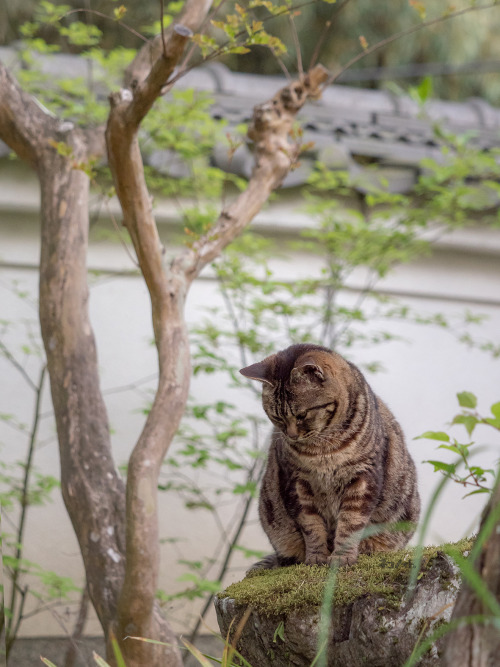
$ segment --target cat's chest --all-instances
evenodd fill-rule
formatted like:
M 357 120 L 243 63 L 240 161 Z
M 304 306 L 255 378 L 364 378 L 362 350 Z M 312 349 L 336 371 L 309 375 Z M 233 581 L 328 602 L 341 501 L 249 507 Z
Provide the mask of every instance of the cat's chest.
M 336 519 L 339 511 L 346 480 L 334 471 L 316 471 L 307 473 L 303 477 L 307 483 L 312 495 L 313 504 L 320 515 L 327 519 Z

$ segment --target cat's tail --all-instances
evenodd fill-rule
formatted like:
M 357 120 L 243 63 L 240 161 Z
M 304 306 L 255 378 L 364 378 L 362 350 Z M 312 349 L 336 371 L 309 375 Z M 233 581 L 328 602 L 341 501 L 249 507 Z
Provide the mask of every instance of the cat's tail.
M 299 562 L 296 558 L 280 556 L 278 553 L 274 553 L 266 556 L 262 559 L 255 563 L 247 570 L 247 574 L 252 571 L 268 569 L 275 569 L 280 567 L 284 567 L 296 564 Z

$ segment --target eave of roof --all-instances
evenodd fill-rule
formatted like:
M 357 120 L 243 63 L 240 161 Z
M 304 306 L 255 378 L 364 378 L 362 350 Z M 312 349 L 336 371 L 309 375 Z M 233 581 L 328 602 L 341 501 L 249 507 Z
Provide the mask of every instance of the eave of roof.
M 304 129 L 304 142 L 312 142 L 315 148 L 301 156 L 301 166 L 290 173 L 283 187 L 293 187 L 303 184 L 317 159 L 333 169 L 346 169 L 358 176 L 358 189 L 363 190 L 371 183 L 385 181 L 392 192 L 409 192 L 417 180 L 421 160 L 426 157 L 440 158 L 440 147 L 433 130 L 436 123 L 454 134 L 473 133 L 470 144 L 484 150 L 500 147 L 500 110 L 476 97 L 460 103 L 436 100 L 430 100 L 423 111 L 409 96 L 398 96 L 389 91 L 360 89 L 342 85 L 333 85 L 324 92 L 321 99 L 306 106 L 298 117 Z M 272 97 L 279 88 L 286 84 L 285 77 L 235 73 L 217 62 L 189 72 L 176 83 L 177 88 L 193 88 L 207 92 L 213 97 L 212 115 L 225 119 L 230 127 L 250 121 L 254 105 Z M 42 55 L 39 60 L 44 73 L 72 77 L 88 76 L 88 64 L 83 57 L 64 54 Z M 216 147 L 213 158 L 214 164 L 226 170 L 248 178 L 253 167 L 253 157 L 249 146 L 243 145 L 229 161 L 226 147 Z M 171 154 L 154 150 L 146 159 L 152 166 L 173 177 L 184 174 L 182 162 Z M 15 48 L 0 48 L 0 58 L 15 69 L 19 62 Z M 378 166 L 368 169 L 361 164 L 367 158 Z M 0 146 L 0 156 L 8 152 L 5 146 Z

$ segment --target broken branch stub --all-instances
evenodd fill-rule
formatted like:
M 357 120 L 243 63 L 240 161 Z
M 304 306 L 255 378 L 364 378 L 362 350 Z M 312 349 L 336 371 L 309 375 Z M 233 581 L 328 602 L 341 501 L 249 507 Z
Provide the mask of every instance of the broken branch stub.
M 261 166 L 260 158 L 265 156 L 275 158 L 282 154 L 283 166 L 287 172 L 293 162 L 292 156 L 296 154 L 295 145 L 290 144 L 288 137 L 291 132 L 296 114 L 309 99 L 318 99 L 321 94 L 321 86 L 328 78 L 328 70 L 321 65 L 316 65 L 313 69 L 296 81 L 281 89 L 272 99 L 254 107 L 252 122 L 248 131 L 248 137 L 254 142 L 257 155 L 257 166 Z

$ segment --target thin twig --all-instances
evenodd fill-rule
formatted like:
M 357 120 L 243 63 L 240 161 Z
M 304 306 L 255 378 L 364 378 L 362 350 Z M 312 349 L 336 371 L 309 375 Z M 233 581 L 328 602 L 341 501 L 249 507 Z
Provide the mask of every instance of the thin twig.
M 236 332 L 241 330 L 236 312 L 235 311 L 230 297 L 221 279 L 219 278 L 219 284 L 222 296 L 234 330 Z M 245 347 L 242 342 L 238 339 L 238 346 L 241 362 L 243 367 L 248 366 L 248 360 L 247 360 Z M 256 396 L 260 397 L 261 392 L 251 381 L 247 381 L 247 386 L 252 392 Z
M 197 484 L 188 476 L 176 470 L 175 475 L 166 475 L 163 479 L 169 480 L 169 478 L 178 479 L 183 479 L 191 484 L 191 488 L 195 490 L 196 496 L 208 505 L 212 506 L 202 488 Z M 225 542 L 228 542 L 228 536 L 224 525 L 215 507 L 211 511 L 211 512 L 220 534 L 222 535 Z
M 3 354 L 6 359 L 17 369 L 32 389 L 36 392 L 39 389 L 22 366 L 15 358 L 2 341 L 0 341 L 0 350 Z
M 339 14 L 350 1 L 351 0 L 344 0 L 339 6 L 335 5 L 332 12 L 330 19 L 325 23 L 325 26 L 321 34 L 311 58 L 309 69 L 311 69 L 316 64 L 319 54 L 321 48 L 327 35 L 333 24 L 333 20 L 336 15 Z
M 365 57 L 401 38 L 409 35 L 420 30 L 463 15 L 473 11 L 490 9 L 498 6 L 498 2 L 493 2 L 485 5 L 473 5 L 465 8 L 418 24 L 390 36 L 365 49 L 360 53 L 349 60 L 337 73 L 333 75 L 325 82 L 324 86 L 327 87 L 336 81 L 341 75 L 345 71 Z
M 119 226 L 114 215 L 111 210 L 109 201 L 106 200 L 106 206 L 108 210 L 108 213 L 118 235 L 120 242 L 125 250 L 130 259 L 136 268 L 140 268 L 138 262 L 131 253 L 129 248 L 122 234 L 122 231 Z
M 292 80 L 292 77 L 283 60 L 273 53 L 274 56 L 276 61 L 282 70 L 289 84 Z
M 21 570 L 19 562 L 22 557 L 24 530 L 28 505 L 29 507 L 29 487 L 30 475 L 32 468 L 37 434 L 40 418 L 40 411 L 46 368 L 45 364 L 40 373 L 39 380 L 36 391 L 36 396 L 35 407 L 27 458 L 25 463 L 23 484 L 20 502 L 21 508 L 21 513 L 16 538 L 17 545 L 15 554 L 15 558 L 17 562 L 13 569 L 11 598 L 10 601 L 10 615 L 8 624 L 6 630 L 6 644 L 11 647 L 17 633 L 22 613 L 22 609 L 24 605 L 24 596 L 21 597 L 21 604 L 18 613 L 17 624 L 14 626 L 16 597 L 18 580 Z
M 298 35 L 296 26 L 294 20 L 293 14 L 290 14 L 289 17 L 290 29 L 291 27 L 292 40 L 296 51 L 297 67 L 298 73 L 300 78 L 302 79 L 304 73 L 303 66 L 301 48 L 300 41 Z
M 162 40 L 163 54 L 165 58 L 167 56 L 166 45 L 164 27 L 164 0 L 159 0 L 160 4 L 160 11 L 161 33 L 161 38 Z
M 170 89 L 176 81 L 193 69 L 201 64 L 204 64 L 210 62 L 224 53 L 225 48 L 230 44 L 230 40 L 227 40 L 222 44 L 212 53 L 205 57 L 199 62 L 189 66 L 185 65 L 178 69 L 175 75 L 173 76 L 162 90 L 162 93 Z M 288 7 L 275 14 L 262 19 L 263 24 L 288 14 L 293 11 L 316 3 L 318 0 L 309 0 L 292 7 Z M 234 36 L 235 40 L 243 36 L 247 36 L 246 30 L 242 30 Z M 194 44 L 189 51 L 187 56 L 191 57 L 192 53 L 196 47 Z M 265 28 L 261 28 L 260 30 L 254 31 L 256 35 Z M 244 41 L 239 45 L 244 45 L 245 41 Z M 220 4 L 225 1 L 223 0 Z
M 119 25 L 137 37 L 141 40 L 146 43 L 152 42 L 134 29 L 121 21 L 122 20 L 117 20 L 113 17 L 96 10 L 83 8 L 79 8 L 77 9 L 73 9 L 67 12 L 61 16 L 61 19 L 69 16 L 76 13 L 89 13 L 111 21 Z
M 234 553 L 234 549 L 246 524 L 246 520 L 252 504 L 255 499 L 250 493 L 247 499 L 235 533 L 234 534 L 230 544 L 228 545 L 224 559 L 215 578 L 220 582 L 228 567 L 229 563 Z M 210 608 L 215 594 L 211 593 L 207 599 L 196 624 L 190 636 L 190 641 L 193 643 L 203 620 Z M 258 470 L 256 481 L 258 484 L 262 477 L 265 468 L 261 459 L 257 459 L 252 467 L 248 476 L 248 480 L 252 480 L 256 470 Z
M 28 586 L 21 588 L 16 585 L 16 588 L 20 594 L 20 603 L 19 607 L 18 616 L 15 624 L 14 629 L 9 632 L 9 627 L 6 628 L 5 641 L 5 653 L 7 659 L 17 638 L 21 622 L 24 619 L 23 612 L 29 588 Z
M 84 658 L 83 654 L 78 644 L 82 637 L 85 624 L 87 619 L 89 607 L 89 596 L 87 586 L 87 582 L 85 582 L 81 597 L 78 615 L 72 634 L 68 639 L 69 643 L 65 657 L 64 667 L 74 667 L 74 665 L 77 654 L 79 654 Z
M 197 45 L 193 42 L 177 71 L 176 75 L 175 80 L 177 80 L 187 68 L 189 61 L 197 47 Z M 227 0 L 220 0 L 219 4 L 215 7 L 212 10 L 206 17 L 202 23 L 199 29 L 199 33 L 202 33 L 208 22 L 215 16 L 222 6 Z M 166 84 L 166 85 L 162 90 L 162 95 L 169 90 L 173 84 L 173 81 Z
M 103 395 L 108 395 L 130 391 L 134 391 L 136 390 L 140 391 L 139 386 L 158 379 L 158 372 L 146 376 L 129 384 L 112 387 L 108 389 L 103 389 L 102 392 Z

